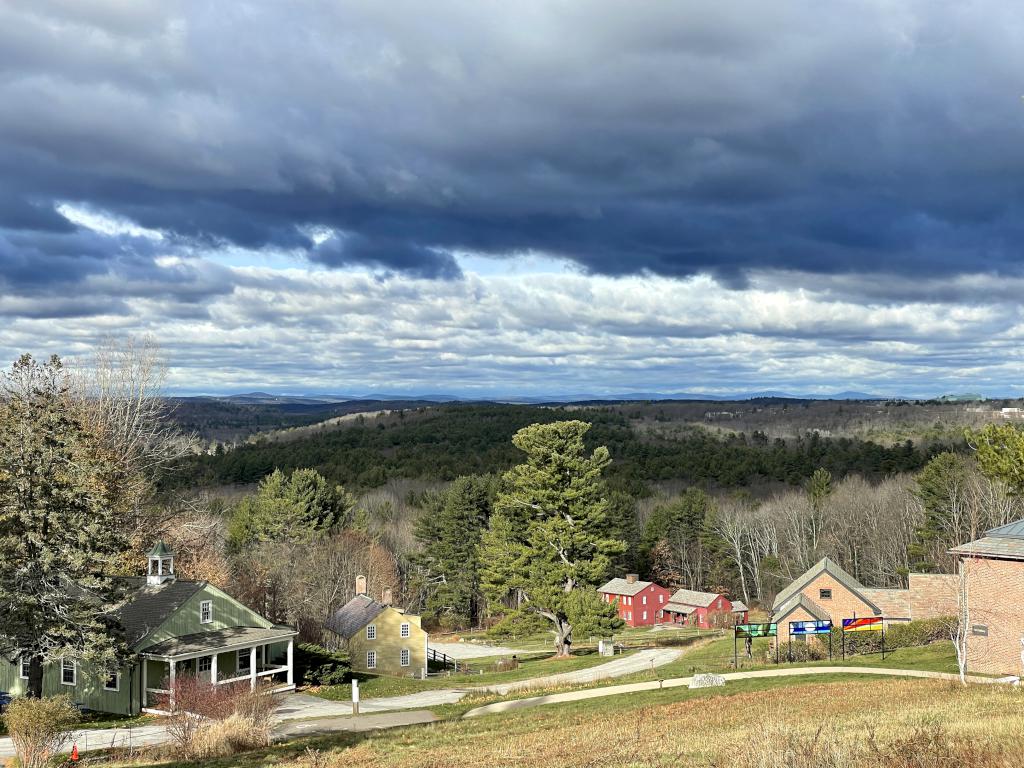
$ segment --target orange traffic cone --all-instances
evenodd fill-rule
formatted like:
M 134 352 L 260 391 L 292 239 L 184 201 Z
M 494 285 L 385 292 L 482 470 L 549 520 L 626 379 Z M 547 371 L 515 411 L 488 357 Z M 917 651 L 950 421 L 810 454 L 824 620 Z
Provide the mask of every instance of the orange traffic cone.
M 77 763 L 80 759 L 78 747 L 76 742 L 73 747 L 70 758 L 72 762 Z

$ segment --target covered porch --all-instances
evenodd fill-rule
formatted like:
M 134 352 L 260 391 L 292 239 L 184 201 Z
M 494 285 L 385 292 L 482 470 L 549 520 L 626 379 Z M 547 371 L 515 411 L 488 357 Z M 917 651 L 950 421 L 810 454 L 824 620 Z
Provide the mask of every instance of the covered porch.
M 288 627 L 260 628 L 235 627 L 173 638 L 142 650 L 142 706 L 145 711 L 160 712 L 152 706 L 163 696 L 170 696 L 178 677 L 187 674 L 216 685 L 234 684 L 248 682 L 254 691 L 263 680 L 271 683 L 270 692 L 275 693 L 294 690 L 294 639 L 298 632 Z

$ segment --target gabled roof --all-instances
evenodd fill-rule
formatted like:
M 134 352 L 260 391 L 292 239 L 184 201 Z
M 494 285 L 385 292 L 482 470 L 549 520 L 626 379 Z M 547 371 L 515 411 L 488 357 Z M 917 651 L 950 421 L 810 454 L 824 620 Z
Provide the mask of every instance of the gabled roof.
M 814 601 L 801 592 L 790 597 L 785 603 L 773 608 L 771 617 L 773 622 L 781 622 L 795 610 L 800 607 L 816 619 L 822 621 L 827 621 L 831 620 L 829 613 Z
M 827 573 L 852 593 L 861 599 L 877 614 L 883 613 L 878 606 L 862 593 L 863 587 L 856 579 L 828 557 L 824 557 L 807 571 L 796 579 L 776 596 L 772 609 L 773 614 L 785 603 L 802 590 L 811 582 L 821 574 Z
M 149 585 L 145 578 L 131 578 L 124 580 L 137 591 L 117 613 L 117 618 L 125 631 L 128 644 L 134 646 L 161 625 L 185 604 L 194 595 L 208 584 L 204 581 L 171 580 L 158 585 Z
M 388 607 L 365 595 L 357 595 L 344 606 L 332 615 L 325 623 L 324 627 L 348 640 L 354 636 Z
M 680 589 L 671 595 L 669 602 L 694 607 L 708 607 L 721 596 L 716 593 L 710 593 L 684 589 Z
M 732 612 L 745 612 L 750 609 L 741 601 L 731 601 L 731 608 Z
M 1005 538 L 1024 539 L 1024 519 L 1016 521 L 991 529 L 985 533 L 987 537 Z
M 634 596 L 648 587 L 651 586 L 652 582 L 639 580 L 632 583 L 623 578 L 613 578 L 597 590 L 600 592 L 628 596 Z

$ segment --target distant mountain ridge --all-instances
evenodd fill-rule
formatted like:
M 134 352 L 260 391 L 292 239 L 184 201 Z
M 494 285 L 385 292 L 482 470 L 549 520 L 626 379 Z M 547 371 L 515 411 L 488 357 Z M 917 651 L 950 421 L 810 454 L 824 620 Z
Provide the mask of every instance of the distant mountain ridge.
M 414 401 L 439 403 L 456 402 L 494 402 L 531 404 L 554 403 L 680 400 L 723 402 L 763 399 L 822 400 L 873 400 L 906 399 L 898 396 L 889 396 L 853 391 L 824 394 L 797 394 L 781 391 L 767 390 L 724 395 L 688 392 L 644 392 L 640 391 L 609 394 L 581 393 L 554 395 L 500 395 L 472 397 L 442 393 L 404 394 L 375 392 L 362 395 L 336 394 L 277 394 L 259 391 L 224 395 L 194 395 L 194 399 L 210 399 L 242 405 L 324 405 L 360 401 Z

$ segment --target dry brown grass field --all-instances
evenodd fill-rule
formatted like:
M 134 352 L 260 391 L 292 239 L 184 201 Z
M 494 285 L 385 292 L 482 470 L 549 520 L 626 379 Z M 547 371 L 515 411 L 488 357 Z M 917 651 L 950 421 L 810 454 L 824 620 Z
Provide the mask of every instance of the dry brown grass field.
M 255 761 L 238 755 L 230 765 L 272 764 L 297 768 L 493 768 L 497 766 L 529 766 L 533 768 L 666 768 L 670 766 L 828 768 L 924 768 L 932 766 L 974 768 L 1024 766 L 1020 745 L 1024 736 L 1024 692 L 1000 686 L 975 686 L 965 689 L 955 684 L 926 681 L 840 681 L 824 684 L 790 685 L 726 695 L 690 692 L 685 700 L 661 703 L 658 696 L 570 707 L 548 707 L 526 712 L 375 734 L 346 747 L 323 745 L 296 758 L 266 755 Z

